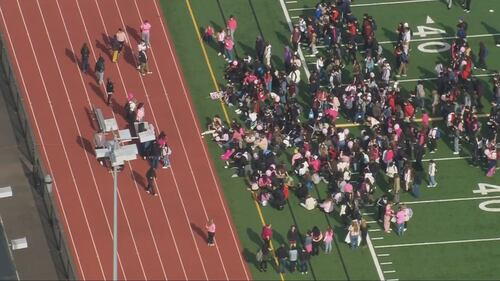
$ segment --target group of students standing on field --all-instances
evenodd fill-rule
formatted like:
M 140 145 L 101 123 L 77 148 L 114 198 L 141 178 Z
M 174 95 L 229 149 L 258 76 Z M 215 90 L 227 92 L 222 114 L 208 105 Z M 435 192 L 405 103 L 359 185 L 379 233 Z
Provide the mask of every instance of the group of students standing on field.
M 157 196 L 155 189 L 156 169 L 161 164 L 162 168 L 170 168 L 170 158 L 172 151 L 167 142 L 166 135 L 162 130 L 154 140 L 143 142 L 138 144 L 139 150 L 139 154 L 150 162 L 150 167 L 146 173 L 147 184 L 146 189 L 149 194 Z M 156 132 L 154 127 L 151 123 L 147 127 L 143 126 L 145 119 L 145 107 L 144 103 L 138 102 L 133 93 L 127 93 L 127 101 L 124 107 L 124 116 L 129 124 L 129 127 L 134 129 L 136 134 L 146 131 Z M 141 39 L 137 47 L 136 66 L 142 76 L 153 73 L 148 69 L 148 57 L 147 52 L 150 47 L 150 35 L 151 25 L 149 21 L 145 20 L 140 26 Z M 106 93 L 106 97 L 105 101 L 107 105 L 111 105 L 113 100 L 113 95 L 115 91 L 114 82 L 109 76 L 104 84 L 105 60 L 101 53 L 99 54 L 94 67 L 97 83 L 104 86 Z M 115 35 L 110 40 L 110 58 L 113 63 L 118 63 L 119 58 L 125 53 L 128 42 L 128 37 L 122 28 L 119 28 Z M 88 44 L 84 43 L 80 51 L 81 59 L 81 69 L 83 73 L 88 73 L 89 69 L 89 64 L 90 50 Z
M 482 109 L 485 87 L 484 82 L 470 75 L 473 71 L 470 47 L 466 44 L 466 34 L 455 43 L 450 54 L 450 63 L 440 62 L 436 67 L 436 83 L 419 81 L 408 97 L 404 94 L 396 78 L 405 76 L 411 48 L 411 30 L 408 24 L 403 22 L 397 27 L 398 40 L 394 47 L 394 58 L 385 58 L 374 34 L 378 29 L 375 19 L 366 13 L 360 24 L 351 11 L 349 0 L 325 1 L 317 5 L 313 15 L 300 18 L 290 35 L 290 46 L 284 46 L 282 62 L 271 62 L 271 46 L 259 35 L 255 42 L 255 51 L 238 58 L 227 54 L 225 76 L 228 84 L 212 98 L 220 99 L 239 116 L 226 124 L 219 116 L 214 116 L 206 132 L 222 150 L 221 160 L 225 162 L 225 167 L 234 169 L 233 178 L 245 178 L 255 200 L 262 206 L 283 210 L 291 194 L 295 195 L 307 211 L 319 210 L 329 215 L 338 212 L 342 226 L 348 233 L 345 238 L 355 248 L 358 242 L 363 240 L 364 225 L 361 210 L 364 206 L 377 205 L 380 210 L 381 225 L 387 233 L 394 222 L 396 234 L 402 235 L 413 213 L 410 208 L 398 206 L 401 194 L 407 192 L 418 198 L 421 185 L 427 182 L 428 189 L 437 187 L 437 161 L 430 160 L 424 169 L 424 155 L 436 152 L 441 139 L 447 135 L 455 154 L 460 154 L 460 146 L 472 146 L 472 164 L 486 166 L 488 176 L 494 176 L 497 163 L 497 138 L 500 120 L 500 75 L 494 75 L 492 106 L 486 125 L 481 128 L 478 114 Z M 299 238 L 301 247 L 291 244 L 279 247 L 279 260 L 283 259 L 283 266 L 293 270 L 311 254 L 305 247 L 310 240 L 305 236 Z M 318 58 L 305 87 L 300 87 L 302 62 L 297 53 L 301 45 L 309 47 Z M 265 263 L 259 269 L 264 270 L 269 252 L 269 228 L 263 230 L 264 247 L 258 252 L 257 259 Z M 340 115 L 363 126 L 359 134 L 354 134 L 348 128 L 335 124 Z M 479 51 L 477 67 L 485 69 L 487 52 L 482 46 Z M 431 125 L 431 114 L 446 119 L 445 129 Z M 217 36 L 212 27 L 207 27 L 204 34 L 206 42 Z M 385 194 L 376 200 L 374 193 L 377 188 L 382 188 Z M 462 37 L 465 26 L 462 20 L 457 27 Z M 323 44 L 326 52 L 319 54 L 318 44 Z M 364 51 L 363 58 L 358 61 L 359 49 Z M 415 119 L 418 113 L 422 121 Z M 398 68 L 396 75 L 391 71 Z

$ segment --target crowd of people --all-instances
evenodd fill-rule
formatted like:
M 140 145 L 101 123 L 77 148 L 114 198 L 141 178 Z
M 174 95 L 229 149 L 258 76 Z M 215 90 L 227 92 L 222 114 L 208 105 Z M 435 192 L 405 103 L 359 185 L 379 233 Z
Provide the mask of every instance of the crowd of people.
M 349 242 L 354 249 L 367 229 L 359 209 L 366 205 L 376 205 L 379 209 L 379 218 L 386 232 L 390 232 L 390 223 L 394 217 L 397 234 L 402 235 L 413 211 L 401 205 L 396 211 L 401 192 L 410 192 L 417 198 L 420 194 L 420 186 L 427 180 L 429 189 L 436 187 L 437 163 L 431 159 L 426 175 L 423 164 L 423 155 L 438 150 L 438 140 L 446 135 L 452 141 L 453 154 L 459 154 L 463 147 L 470 147 L 473 165 L 487 167 L 486 176 L 493 177 L 497 164 L 497 137 L 500 120 L 500 73 L 493 74 L 493 98 L 487 101 L 492 105 L 486 122 L 480 122 L 478 113 L 484 109 L 485 83 L 472 75 L 475 69 L 486 70 L 487 47 L 481 42 L 478 49 L 473 51 L 467 40 L 467 24 L 462 18 L 457 25 L 457 38 L 452 42 L 448 61 L 441 61 L 436 64 L 436 83 L 420 82 L 406 95 L 397 79 L 407 75 L 411 54 L 411 29 L 408 23 L 402 22 L 396 28 L 397 39 L 392 57 L 384 57 L 383 49 L 376 39 L 377 23 L 371 15 L 364 14 L 360 22 L 350 10 L 350 0 L 324 1 L 317 5 L 313 15 L 300 18 L 290 35 L 290 45 L 284 47 L 283 66 L 280 70 L 271 60 L 271 45 L 258 35 L 255 44 L 255 53 L 236 58 L 234 54 L 234 31 L 225 30 L 215 33 L 212 27 L 206 27 L 204 37 L 205 41 L 216 40 L 228 64 L 224 74 L 228 84 L 212 98 L 221 99 L 240 116 L 227 123 L 216 115 L 203 135 L 209 135 L 222 149 L 221 160 L 226 162 L 225 167 L 235 169 L 234 177 L 242 177 L 248 180 L 248 186 L 261 206 L 271 206 L 281 211 L 287 203 L 290 191 L 294 192 L 305 209 L 322 211 L 329 214 L 337 210 L 343 225 L 348 231 Z M 318 253 L 318 244 L 324 241 L 326 252 L 331 250 L 324 239 L 334 236 L 321 232 L 316 226 L 303 237 L 295 236 L 291 227 L 288 249 L 282 244 L 276 252 L 283 273 L 286 267 L 306 274 L 308 257 Z M 300 88 L 302 63 L 297 52 L 301 47 L 316 55 L 317 61 L 305 86 Z M 262 231 L 264 246 L 258 253 L 259 269 L 266 270 L 266 260 L 269 255 L 270 225 Z M 360 134 L 353 134 L 348 128 L 337 124 L 340 117 L 362 125 Z M 325 198 L 316 198 L 313 191 L 321 181 L 329 187 Z M 431 126 L 431 117 L 442 117 L 446 126 Z M 385 194 L 377 200 L 373 196 L 378 184 Z M 320 54 L 318 47 L 321 43 L 326 50 Z M 302 248 L 293 242 L 301 240 Z M 288 161 L 282 161 L 284 154 Z

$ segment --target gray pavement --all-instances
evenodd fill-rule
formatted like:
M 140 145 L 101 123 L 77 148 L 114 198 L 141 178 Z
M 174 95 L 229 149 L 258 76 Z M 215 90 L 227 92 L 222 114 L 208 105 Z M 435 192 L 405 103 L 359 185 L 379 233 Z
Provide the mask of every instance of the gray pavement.
M 0 131 L 0 187 L 11 186 L 13 196 L 0 199 L 0 215 L 3 221 L 3 225 L 8 243 L 13 239 L 26 237 L 28 246 L 29 247 L 12 251 L 14 269 L 8 262 L 11 258 L 5 250 L 5 244 L 0 246 L 0 261 L 7 261 L 0 263 L 0 280 L 9 280 L 13 278 L 12 271 L 16 269 L 20 280 L 52 280 L 65 279 L 65 275 L 62 269 L 61 260 L 44 206 L 42 198 L 35 188 L 28 150 L 26 144 L 14 104 L 7 85 L 6 85 L 3 71 L 0 67 L 0 90 L 1 94 L 0 101 Z

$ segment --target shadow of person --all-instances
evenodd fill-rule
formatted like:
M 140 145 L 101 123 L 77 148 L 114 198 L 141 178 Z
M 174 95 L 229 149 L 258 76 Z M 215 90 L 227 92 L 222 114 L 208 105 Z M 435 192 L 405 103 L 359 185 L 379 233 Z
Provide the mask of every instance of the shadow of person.
M 191 222 L 190 224 L 191 228 L 193 231 L 195 233 L 205 240 L 207 239 L 207 235 L 206 234 L 200 227 L 195 224 L 196 223 Z

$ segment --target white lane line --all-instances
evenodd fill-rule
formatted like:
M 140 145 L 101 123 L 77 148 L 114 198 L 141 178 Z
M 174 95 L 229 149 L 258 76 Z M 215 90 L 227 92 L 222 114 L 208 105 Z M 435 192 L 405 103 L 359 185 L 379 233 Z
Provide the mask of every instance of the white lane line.
M 489 199 L 495 199 L 500 198 L 500 196 L 485 196 L 481 197 L 471 197 L 459 198 L 445 199 L 431 200 L 419 201 L 401 202 L 404 204 L 409 205 L 414 204 L 433 203 L 453 202 L 460 201 L 478 200 Z
M 392 262 L 381 262 L 383 263 L 379 263 L 382 265 L 392 265 Z
M 377 256 L 382 257 L 386 257 L 391 255 L 389 254 L 377 254 Z
M 280 0 L 280 3 L 287 23 L 290 31 L 291 33 L 293 30 L 293 26 L 290 18 L 289 11 L 288 11 L 284 2 L 284 0 Z M 309 70 L 305 61 L 303 53 L 300 46 L 299 45 L 298 51 L 299 57 L 302 63 L 307 79 L 309 80 L 310 74 Z
M 395 248 L 402 247 L 423 246 L 433 245 L 454 244 L 461 244 L 468 243 L 481 242 L 496 241 L 500 241 L 500 237 L 495 238 L 476 239 L 464 240 L 443 241 L 429 242 L 414 243 L 404 244 L 384 245 L 379 246 L 375 246 L 375 248 Z
M 349 6 L 353 7 L 357 7 L 374 6 L 387 5 L 406 4 L 416 3 L 433 2 L 437 2 L 441 0 L 408 0 L 406 1 L 401 1 L 385 2 L 371 3 L 353 4 Z M 306 8 L 299 8 L 289 9 L 289 11 L 300 11 L 313 10 L 317 9 L 313 7 L 310 7 Z
M 372 240 L 382 240 L 385 238 L 383 237 L 376 237 L 372 238 Z
M 388 270 L 390 271 L 383 271 L 383 273 L 394 273 L 397 271 L 393 270 Z
M 173 109 L 165 87 L 165 84 L 163 80 L 162 75 L 160 75 L 160 70 L 158 66 L 158 61 L 155 55 L 153 47 L 150 47 L 151 53 L 154 61 L 155 67 L 159 75 L 160 81 L 169 107 L 172 113 L 173 120 L 178 133 L 181 138 L 181 134 L 179 130 L 175 116 L 173 114 Z M 197 180 L 194 173 L 191 165 L 191 161 L 188 160 L 187 163 L 193 179 L 198 196 L 200 200 L 202 209 L 205 215 L 206 220 L 210 220 L 207 212 L 207 208 L 204 203 Z M 217 252 L 222 266 L 223 271 L 227 280 L 229 279 L 224 261 L 221 254 L 219 247 L 216 247 Z M 134 2 L 139 20 L 146 18 L 142 15 L 136 0 Z M 189 159 L 186 148 L 183 141 L 181 143 L 186 159 Z M 115 0 L 115 3 L 121 18 L 121 13 L 117 1 Z M 179 80 L 182 79 L 179 72 Z M 172 173 L 174 176 L 173 167 L 172 169 Z M 183 202 L 182 198 L 180 202 Z M 196 120 L 193 121 L 196 122 Z
M 371 241 L 369 234 L 367 234 L 366 239 L 368 241 L 366 241 L 370 251 L 371 256 L 377 271 L 379 278 L 381 281 L 385 280 L 384 273 L 383 275 L 382 269 L 378 260 L 377 255 L 375 252 L 375 250 Z

